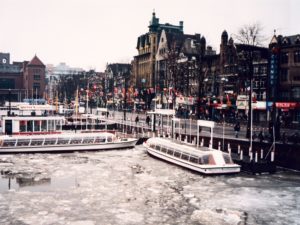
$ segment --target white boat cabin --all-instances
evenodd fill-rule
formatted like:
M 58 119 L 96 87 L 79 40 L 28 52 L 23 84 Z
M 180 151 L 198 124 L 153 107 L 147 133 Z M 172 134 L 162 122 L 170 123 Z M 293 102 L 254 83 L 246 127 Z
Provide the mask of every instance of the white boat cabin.
M 61 132 L 62 130 L 62 126 L 65 122 L 65 117 L 61 116 L 5 116 L 3 117 L 2 118 L 2 133 L 5 134 L 11 135 L 12 134 L 36 134 L 40 133 L 41 134 L 46 133 L 57 132 Z

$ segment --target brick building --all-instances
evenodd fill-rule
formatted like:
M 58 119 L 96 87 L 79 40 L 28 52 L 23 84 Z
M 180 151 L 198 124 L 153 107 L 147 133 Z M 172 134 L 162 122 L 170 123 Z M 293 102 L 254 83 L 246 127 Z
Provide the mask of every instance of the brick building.
M 300 123 L 300 34 L 284 37 L 280 35 L 274 35 L 269 45 L 270 59 L 269 77 L 268 88 L 268 100 L 271 106 L 271 102 L 275 102 L 278 113 L 284 118 L 286 118 L 286 122 L 289 123 L 293 122 L 296 123 Z
M 8 100 L 10 95 L 12 101 L 22 101 L 23 99 L 38 98 L 43 98 L 45 87 L 45 66 L 36 55 L 30 62 L 26 61 L 22 62 L 16 62 L 10 63 L 10 53 L 0 53 L 0 93 L 1 97 L 0 101 L 3 102 Z
M 166 32 L 179 33 L 183 33 L 183 23 L 184 22 L 180 21 L 178 26 L 169 24 L 170 23 L 162 24 L 159 23 L 159 17 L 158 19 L 153 11 L 151 22 L 149 26 L 148 25 L 149 30 L 148 32 L 138 37 L 136 49 L 138 50 L 138 55 L 134 56 L 134 60 L 132 64 L 134 68 L 132 69 L 133 73 L 132 75 L 136 80 L 135 82 L 137 87 L 142 88 L 147 88 L 154 87 L 155 81 L 155 59 L 159 41 L 161 33 L 164 29 Z

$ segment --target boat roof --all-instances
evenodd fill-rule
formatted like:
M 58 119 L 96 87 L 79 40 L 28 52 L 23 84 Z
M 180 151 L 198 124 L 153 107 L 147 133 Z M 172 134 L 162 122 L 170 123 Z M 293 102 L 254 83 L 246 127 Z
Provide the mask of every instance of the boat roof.
M 147 114 L 154 114 L 159 115 L 174 116 L 175 114 L 175 110 L 171 109 L 157 109 L 154 111 L 148 111 Z
M 17 135 L 13 136 L 5 135 L 0 136 L 0 140 L 5 140 L 24 139 L 41 139 L 48 138 L 46 139 L 57 138 L 80 138 L 99 137 L 104 137 L 115 136 L 114 134 L 107 132 L 98 132 L 96 133 L 59 133 L 55 134 L 37 135 Z
M 63 116 L 6 116 L 2 117 L 2 120 L 6 120 L 21 121 L 27 121 L 46 120 L 50 121 L 51 120 L 65 120 L 65 117 Z
M 207 147 L 201 146 L 197 149 L 196 148 L 193 144 L 193 146 L 189 146 L 183 143 L 178 142 L 171 139 L 165 139 L 157 137 L 158 138 L 151 138 L 146 141 L 154 144 L 159 145 L 169 146 L 170 149 L 174 149 L 174 150 L 183 152 L 189 154 L 200 156 L 206 155 L 212 153 L 217 153 L 219 152 L 224 153 L 218 150 L 214 149 L 212 149 Z

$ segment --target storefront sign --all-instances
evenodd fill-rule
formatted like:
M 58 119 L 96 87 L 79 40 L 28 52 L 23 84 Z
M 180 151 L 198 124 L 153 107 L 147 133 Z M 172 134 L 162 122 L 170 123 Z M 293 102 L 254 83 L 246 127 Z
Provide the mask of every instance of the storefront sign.
M 300 108 L 300 103 L 294 102 L 276 102 L 276 107 L 282 109 L 291 109 Z

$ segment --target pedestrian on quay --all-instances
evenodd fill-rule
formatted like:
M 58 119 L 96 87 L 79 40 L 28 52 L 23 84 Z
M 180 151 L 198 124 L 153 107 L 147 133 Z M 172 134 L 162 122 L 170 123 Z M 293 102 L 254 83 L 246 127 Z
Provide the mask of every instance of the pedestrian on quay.
M 135 120 L 136 126 L 139 121 L 139 119 L 138 114 L 135 119 Z
M 258 135 L 258 137 L 261 144 L 263 142 L 264 136 L 262 131 L 261 130 L 259 134 Z
M 150 119 L 149 115 L 147 115 L 146 120 L 147 125 L 150 126 Z
M 240 129 L 240 124 L 238 121 L 234 127 L 235 135 L 236 138 L 238 138 L 238 136 Z

